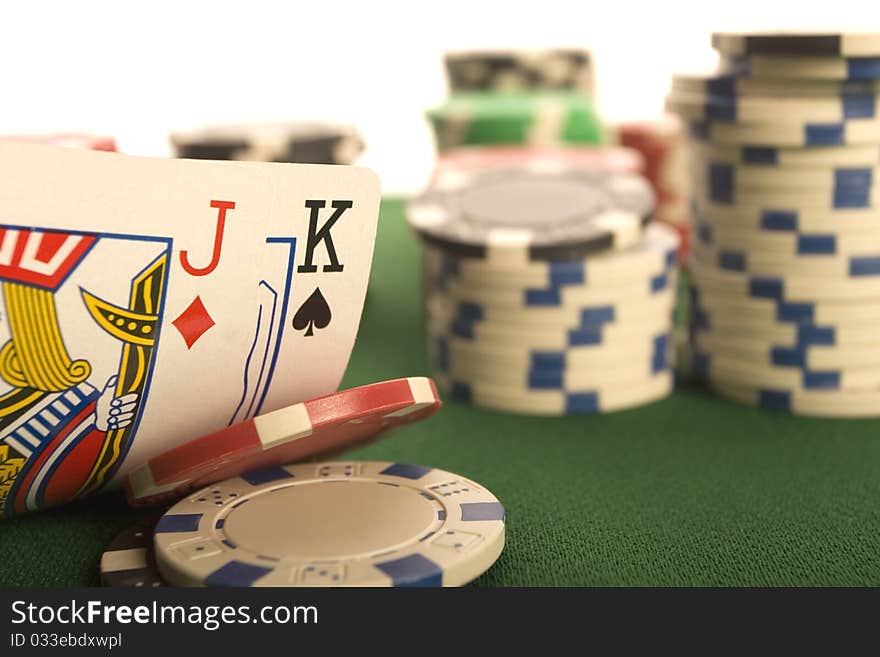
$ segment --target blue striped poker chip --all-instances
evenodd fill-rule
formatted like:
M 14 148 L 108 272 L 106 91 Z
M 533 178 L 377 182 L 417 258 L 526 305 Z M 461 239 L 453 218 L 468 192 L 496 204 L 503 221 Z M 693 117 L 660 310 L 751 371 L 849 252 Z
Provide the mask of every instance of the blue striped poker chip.
M 649 299 L 675 288 L 678 272 L 671 270 L 647 277 L 639 283 L 625 286 L 615 287 L 610 285 L 589 287 L 554 285 L 548 287 L 493 289 L 486 287 L 481 288 L 464 281 L 455 281 L 434 292 L 446 295 L 450 302 L 464 307 L 514 311 L 564 309 L 571 310 L 609 302 L 616 298 L 626 300 Z
M 699 185 L 710 202 L 728 205 L 758 203 L 762 205 L 784 207 L 789 204 L 808 203 L 831 210 L 869 208 L 875 207 L 876 196 L 874 182 L 875 173 L 872 169 L 862 168 L 840 168 L 829 175 L 831 185 L 824 188 L 808 187 L 757 187 L 745 186 L 738 183 L 736 167 L 723 163 L 708 163 L 699 177 Z
M 880 322 L 880 303 L 862 300 L 843 302 L 833 299 L 802 299 L 795 301 L 771 295 L 764 297 L 751 297 L 747 295 L 731 295 L 718 292 L 696 278 L 691 286 L 689 303 L 692 322 L 699 327 L 709 329 L 722 327 L 719 322 L 746 325 L 762 322 L 775 329 L 786 326 L 798 327 L 802 325 L 815 328 L 819 332 L 810 338 L 817 341 L 825 339 L 829 344 L 838 342 L 837 333 L 828 333 L 834 329 L 871 328 Z
M 500 300 L 507 299 L 522 309 L 539 308 L 570 307 L 566 295 L 598 294 L 613 298 L 615 289 L 619 289 L 622 297 L 628 291 L 651 297 L 668 289 L 674 282 L 677 263 L 677 251 L 680 241 L 675 231 L 659 224 L 650 226 L 640 235 L 638 243 L 625 251 L 573 260 L 533 263 L 512 269 L 498 269 L 488 263 L 461 258 L 453 253 L 432 249 L 425 261 L 425 276 L 429 292 L 460 297 L 463 321 L 479 321 L 484 308 L 495 305 L 511 305 Z M 583 303 L 578 305 L 586 307 L 595 304 Z
M 653 376 L 627 382 L 574 389 L 525 389 L 512 385 L 499 385 L 493 382 L 477 381 L 463 381 L 452 378 L 438 378 L 438 382 L 446 389 L 454 400 L 474 404 L 487 409 L 509 413 L 552 416 L 597 414 L 624 410 L 646 405 L 668 396 L 672 391 L 673 377 L 671 372 L 665 370 Z
M 770 56 L 757 54 L 749 55 L 726 56 L 722 58 L 722 69 L 727 73 L 742 77 L 777 79 L 810 79 L 852 81 L 872 81 L 880 79 L 880 57 L 843 57 L 801 58 L 794 66 L 788 58 L 780 60 Z
M 722 103 L 737 101 L 741 99 L 759 98 L 766 100 L 781 98 L 804 100 L 816 98 L 825 101 L 837 99 L 843 101 L 880 95 L 880 83 L 876 80 L 820 80 L 775 78 L 777 79 L 756 79 L 743 77 L 733 73 L 717 73 L 715 74 L 677 74 L 672 77 L 671 97 L 715 99 Z
M 593 367 L 589 366 L 590 355 L 576 349 L 549 350 L 534 349 L 523 352 L 525 357 L 521 367 L 511 362 L 500 365 L 490 360 L 481 360 L 471 354 L 460 357 L 449 349 L 448 342 L 438 338 L 444 345 L 435 352 L 438 356 L 435 367 L 449 376 L 461 386 L 478 382 L 495 383 L 501 386 L 513 387 L 522 392 L 537 391 L 561 391 L 596 387 L 617 382 L 635 382 L 671 371 L 672 365 L 670 342 L 671 336 L 668 332 L 651 336 L 647 335 L 639 341 L 633 341 L 631 350 L 620 350 L 618 358 L 610 362 L 597 357 Z
M 610 325 L 625 321 L 639 308 L 649 310 L 675 292 L 676 278 L 674 260 L 666 269 L 646 280 L 640 294 L 636 297 L 622 296 L 614 300 L 614 289 L 608 290 L 605 299 L 561 306 L 560 302 L 567 287 L 560 285 L 547 288 L 525 288 L 521 293 L 522 302 L 519 308 L 519 326 L 526 332 L 533 330 L 534 321 L 527 321 L 529 311 L 535 312 L 535 321 L 539 321 L 544 328 L 566 332 L 569 346 L 595 344 L 602 339 L 602 331 Z M 466 339 L 476 339 L 480 326 L 500 324 L 506 329 L 515 329 L 511 322 L 509 314 L 496 310 L 489 297 L 486 301 L 439 297 L 446 312 L 442 312 L 432 304 L 430 309 L 433 314 L 441 315 L 449 335 Z M 551 320 L 540 312 L 552 313 L 557 311 L 564 319 Z
M 867 235 L 876 235 L 880 222 L 880 212 L 871 209 L 851 208 L 840 210 L 832 210 L 817 208 L 772 207 L 768 206 L 732 206 L 695 199 L 692 204 L 692 213 L 700 223 L 710 226 L 717 224 L 724 227 L 738 227 L 745 231 L 758 231 L 773 235 L 834 235 L 854 239 Z
M 795 189 L 807 191 L 817 188 L 828 192 L 830 207 L 867 207 L 865 201 L 877 180 L 878 166 L 834 166 L 819 170 L 786 170 L 768 171 L 762 167 L 751 167 L 732 164 L 728 162 L 710 160 L 695 165 L 699 178 L 708 182 L 711 200 L 732 203 L 736 194 L 744 195 L 747 200 L 750 191 L 768 188 Z M 847 204 L 847 196 L 857 200 Z M 835 201 L 839 194 L 842 202 Z
M 606 282 L 600 285 L 577 285 L 555 279 L 546 283 L 540 282 L 533 285 L 513 285 L 502 287 L 481 286 L 470 280 L 446 277 L 442 281 L 428 272 L 429 292 L 443 296 L 461 309 L 467 321 L 478 319 L 480 314 L 489 309 L 515 311 L 565 309 L 569 311 L 611 303 L 617 299 L 624 300 L 649 299 L 674 288 L 677 280 L 674 254 L 670 253 L 667 264 L 658 271 L 642 277 L 637 281 L 612 285 Z
M 761 168 L 765 170 L 781 169 L 795 172 L 805 170 L 826 169 L 839 167 L 876 168 L 880 163 L 880 145 L 871 144 L 813 149 L 766 145 L 704 144 L 694 149 L 697 161 L 706 160 L 734 165 L 744 165 Z
M 709 324 L 695 320 L 692 325 L 692 340 L 698 351 L 742 357 L 745 362 L 758 362 L 772 366 L 801 368 L 805 370 L 824 371 L 871 367 L 880 368 L 880 339 L 866 327 L 841 327 L 804 324 L 774 327 L 770 322 L 762 330 L 759 322 L 753 324 L 717 321 Z
M 175 505 L 159 519 L 155 529 L 156 564 L 166 581 L 177 586 L 330 586 L 415 587 L 460 586 L 478 577 L 498 559 L 505 542 L 505 511 L 499 500 L 484 488 L 470 480 L 442 470 L 406 464 L 378 462 L 325 462 L 271 467 L 249 473 L 207 487 Z
M 699 141 L 741 146 L 800 147 L 804 148 L 863 145 L 873 145 L 880 142 L 880 121 L 872 119 L 861 119 L 830 121 L 793 120 L 783 117 L 778 122 L 756 123 L 734 123 L 727 121 L 701 120 L 688 120 L 688 130 L 692 139 Z
M 689 78 L 680 82 L 682 88 L 673 87 L 666 99 L 666 106 L 669 111 L 695 121 L 744 122 L 765 122 L 776 123 L 798 120 L 818 123 L 880 118 L 880 90 L 874 81 L 845 81 L 839 84 L 784 82 L 774 80 L 744 81 L 734 76 L 723 76 L 718 78 Z
M 791 234 L 805 233 L 821 233 L 851 236 L 876 234 L 880 223 L 880 210 L 873 208 L 843 208 L 839 209 L 788 205 L 783 206 L 763 205 L 759 202 L 754 204 L 739 204 L 735 205 L 713 202 L 698 193 L 692 200 L 691 209 L 694 216 L 704 223 L 738 226 L 747 231 L 754 230 Z
M 862 276 L 834 277 L 798 274 L 764 275 L 736 270 L 732 267 L 724 269 L 696 258 L 691 263 L 690 267 L 694 280 L 707 295 L 712 293 L 735 298 L 764 299 L 787 303 L 824 302 L 838 302 L 855 306 L 876 304 L 880 298 L 880 281 L 876 275 Z
M 863 268 L 862 275 L 868 275 L 868 271 L 877 264 L 877 256 L 865 255 L 870 251 L 880 252 L 880 235 L 835 230 L 831 227 L 815 231 L 802 231 L 785 228 L 759 228 L 752 230 L 742 229 L 735 244 L 730 244 L 731 239 L 725 228 L 719 237 L 719 230 L 713 223 L 698 217 L 694 219 L 694 234 L 696 244 L 702 247 L 711 247 L 746 260 L 749 252 L 789 259 L 794 257 L 813 258 L 814 262 L 820 263 L 824 257 L 838 256 L 838 261 L 845 262 L 856 269 Z
M 744 146 L 739 151 L 739 156 L 742 163 L 775 166 L 780 166 L 785 164 L 788 157 L 793 159 L 796 155 L 781 148 L 753 146 Z M 866 163 L 875 164 L 880 163 L 880 148 L 876 147 L 870 147 L 866 156 L 859 157 L 857 164 Z M 823 156 L 822 150 L 814 152 L 817 159 Z M 826 158 L 828 154 L 824 154 Z
M 590 259 L 565 261 L 545 261 L 541 281 L 523 285 L 524 305 L 558 305 L 561 293 L 565 288 L 586 287 L 593 285 Z M 444 290 L 449 282 L 461 278 L 462 260 L 451 253 L 441 253 L 437 266 L 430 274 L 430 286 L 436 290 Z M 654 290 L 662 288 L 668 275 L 675 268 L 677 253 L 675 245 L 664 252 L 662 265 L 642 277 L 647 284 L 647 288 Z M 628 278 L 625 282 L 630 283 Z
M 880 416 L 880 389 L 868 390 L 804 390 L 798 387 L 791 387 L 776 385 L 750 385 L 726 382 L 709 378 L 705 380 L 712 390 L 723 397 L 741 403 L 772 411 L 809 416 L 851 418 L 875 418 Z
M 694 250 L 694 256 L 696 260 L 712 265 L 721 271 L 745 274 L 755 278 L 777 279 L 781 282 L 799 280 L 807 282 L 812 279 L 825 284 L 837 283 L 842 286 L 848 281 L 878 281 L 880 276 L 880 253 L 831 255 L 812 253 L 801 253 L 792 255 L 776 254 L 757 254 L 751 250 L 743 248 L 708 247 L 697 245 Z
M 687 97 L 673 96 L 666 102 L 670 109 L 686 113 L 696 120 L 730 122 L 764 120 L 770 121 L 790 110 L 792 103 L 779 102 L 776 106 L 776 115 L 771 110 L 775 105 L 765 99 L 761 110 L 750 108 L 750 98 L 737 95 L 724 96 L 718 95 Z M 878 96 L 872 89 L 872 93 L 845 93 L 833 97 L 831 104 L 820 104 L 815 101 L 803 100 L 799 113 L 816 118 L 812 120 L 842 121 L 854 119 L 878 119 Z
M 748 356 L 742 352 L 693 349 L 692 371 L 700 378 L 738 385 L 775 387 L 786 387 L 794 390 L 809 391 L 867 390 L 880 388 L 880 367 L 864 368 L 822 367 L 785 363 L 768 355 Z
M 617 307 L 612 304 L 598 304 L 582 308 L 575 316 L 580 320 L 568 326 L 553 327 L 555 334 L 553 342 L 562 348 L 600 346 L 606 344 L 609 339 L 609 332 L 613 334 L 618 326 L 617 319 Z M 449 337 L 471 342 L 483 341 L 481 328 L 488 325 L 479 319 L 483 315 L 475 313 L 469 317 L 460 315 L 446 325 L 445 334 Z M 518 331 L 500 332 L 496 330 L 494 341 L 490 336 L 489 341 L 493 341 L 500 345 L 514 343 L 524 346 L 530 346 L 529 335 L 537 333 L 537 329 L 524 326 Z M 537 348 L 540 343 L 545 342 L 543 333 L 539 339 L 534 340 L 530 345 Z M 657 323 L 656 319 L 646 317 L 640 321 L 650 324 Z M 669 317 L 659 314 L 659 321 L 664 322 Z M 487 335 L 492 336 L 490 325 Z

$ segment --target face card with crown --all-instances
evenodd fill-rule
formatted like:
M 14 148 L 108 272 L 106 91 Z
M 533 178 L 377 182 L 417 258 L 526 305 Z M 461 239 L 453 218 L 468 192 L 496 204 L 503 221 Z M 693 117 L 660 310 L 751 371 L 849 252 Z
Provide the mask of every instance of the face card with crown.
M 378 213 L 379 189 L 375 175 L 361 168 L 149 159 L 0 142 L 0 168 L 5 182 L 0 197 L 0 484 L 0 517 L 57 504 L 101 488 L 135 465 L 179 443 L 264 412 L 335 390 L 345 370 L 359 323 L 369 275 Z

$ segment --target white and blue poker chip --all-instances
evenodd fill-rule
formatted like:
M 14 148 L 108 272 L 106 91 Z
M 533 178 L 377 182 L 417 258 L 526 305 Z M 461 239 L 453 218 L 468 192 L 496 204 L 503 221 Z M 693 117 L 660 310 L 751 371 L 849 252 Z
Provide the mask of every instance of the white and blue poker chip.
M 489 313 L 485 307 L 462 305 L 440 309 L 439 299 L 431 300 L 427 328 L 431 333 L 487 347 L 519 346 L 540 349 L 564 349 L 572 347 L 591 346 L 632 347 L 632 341 L 654 332 L 668 331 L 672 313 L 675 307 L 675 289 L 648 299 L 642 299 L 635 303 L 598 304 L 576 309 L 564 316 L 535 311 L 534 319 L 526 312 L 514 314 Z
M 854 119 L 878 119 L 878 95 L 873 95 L 839 97 L 823 102 L 813 99 L 799 99 L 795 102 L 776 99 L 761 99 L 725 98 L 716 96 L 691 98 L 687 97 L 671 97 L 667 99 L 666 106 L 670 111 L 675 111 L 693 120 L 700 121 L 751 122 L 770 121 L 781 116 L 815 123 L 824 122 L 834 123 Z
M 723 268 L 694 259 L 689 266 L 695 283 L 705 295 L 715 294 L 745 298 L 767 299 L 788 303 L 808 303 L 817 301 L 880 304 L 880 279 L 873 275 L 831 279 L 815 276 L 791 275 L 762 275 L 740 270 L 733 266 Z
M 806 184 L 799 186 L 788 184 L 777 184 L 753 185 L 739 179 L 734 168 L 724 164 L 712 164 L 694 172 L 694 191 L 697 199 L 716 204 L 735 206 L 740 203 L 781 208 L 795 207 L 830 210 L 865 209 L 876 210 L 880 215 L 880 187 L 876 186 L 873 172 L 865 169 L 845 169 L 829 176 L 828 184 Z
M 727 294 L 693 281 L 690 300 L 692 313 L 692 321 L 699 319 L 699 311 L 710 313 L 705 321 L 707 327 L 713 327 L 712 322 L 740 322 L 745 325 L 755 322 L 765 322 L 767 326 L 790 325 L 809 325 L 819 327 L 838 327 L 872 329 L 880 320 L 880 303 L 866 303 L 861 300 L 850 301 L 806 299 L 792 301 L 775 294 L 757 295 Z
M 731 249 L 744 249 L 759 254 L 773 254 L 783 256 L 834 256 L 861 255 L 871 253 L 880 253 L 880 231 L 851 231 L 836 229 L 830 226 L 818 231 L 805 231 L 782 229 L 749 228 L 721 223 L 713 223 L 698 216 L 694 218 L 694 241 L 699 245 Z
M 613 412 L 644 406 L 667 397 L 672 391 L 674 380 L 672 372 L 665 369 L 650 377 L 624 383 L 615 382 L 587 389 L 566 389 L 548 388 L 544 389 L 524 388 L 513 385 L 499 385 L 487 382 L 460 381 L 438 377 L 438 381 L 455 398 L 487 409 L 508 413 L 551 416 L 572 415 L 588 415 Z
M 671 272 L 675 270 L 680 239 L 674 230 L 660 224 L 651 224 L 640 234 L 637 242 L 628 248 L 571 260 L 530 262 L 525 260 L 515 265 L 498 266 L 494 261 L 458 257 L 453 253 L 425 245 L 425 273 L 428 285 L 435 290 L 445 290 L 446 283 L 459 281 L 488 290 L 501 290 L 520 289 L 525 293 L 524 302 L 529 306 L 529 297 L 534 297 L 536 304 L 542 299 L 560 298 L 559 292 L 564 288 L 599 288 L 626 287 L 646 283 L 652 287 L 663 287 Z
M 768 410 L 807 416 L 847 418 L 876 418 L 880 413 L 880 389 L 851 391 L 845 390 L 822 389 L 804 390 L 799 388 L 774 385 L 750 385 L 730 382 L 709 378 L 707 382 L 710 388 L 719 395 L 730 400 Z
M 788 340 L 773 336 L 769 331 L 764 334 L 750 334 L 729 330 L 728 326 L 721 329 L 694 327 L 693 334 L 694 347 L 701 352 L 741 356 L 745 360 L 781 367 L 797 367 L 809 370 L 837 370 L 873 368 L 880 368 L 880 343 L 874 335 L 874 343 L 834 344 L 835 332 L 822 327 L 801 325 L 797 329 L 793 338 Z
M 776 55 L 754 54 L 756 55 L 722 56 L 722 72 L 755 79 L 780 80 L 872 81 L 880 78 L 880 57 L 803 57 L 791 55 Z
M 740 351 L 766 354 L 770 363 L 820 368 L 827 367 L 840 367 L 871 362 L 880 364 L 880 337 L 863 326 L 825 325 L 807 322 L 780 322 L 758 318 L 744 318 L 695 307 L 692 312 L 692 335 L 710 350 L 714 344 L 723 350 Z
M 837 282 L 873 280 L 880 280 L 880 252 L 856 254 L 831 255 L 818 253 L 794 254 L 768 253 L 740 247 L 727 248 L 699 243 L 694 246 L 693 256 L 696 261 L 712 265 L 723 271 L 746 273 L 754 276 L 777 277 L 789 279 L 800 278 L 806 280 L 814 279 L 826 282 Z
M 606 386 L 612 387 L 623 384 L 636 385 L 672 368 L 670 328 L 666 326 L 666 331 L 631 340 L 625 348 L 603 351 L 602 347 L 576 347 L 569 349 L 524 349 L 507 353 L 496 351 L 495 356 L 475 350 L 461 349 L 461 343 L 452 343 L 453 339 L 437 337 L 432 353 L 434 368 L 445 376 L 461 384 L 493 384 L 499 387 L 515 389 L 522 392 L 547 390 L 568 391 L 600 390 Z
M 180 501 L 158 520 L 155 531 L 155 551 L 158 568 L 167 582 L 180 586 L 326 586 L 412 587 L 461 586 L 478 577 L 494 563 L 504 547 L 505 511 L 498 498 L 474 482 L 446 471 L 420 466 L 380 462 L 328 462 L 279 466 L 256 471 L 210 486 Z
M 875 167 L 880 165 L 880 145 L 874 144 L 855 146 L 829 146 L 821 148 L 808 148 L 696 143 L 691 143 L 691 150 L 697 160 L 720 162 L 732 165 L 744 165 L 762 168 L 769 171 L 776 169 L 813 170 L 818 169 L 822 170 L 835 167 Z
M 770 388 L 777 387 L 800 391 L 823 390 L 857 391 L 880 390 L 880 367 L 860 368 L 814 368 L 810 366 L 783 364 L 768 361 L 763 355 L 751 358 L 742 352 L 734 353 L 716 350 L 711 351 L 694 349 L 693 369 L 697 375 L 704 379 L 739 385 Z
M 761 333 L 780 339 L 806 341 L 815 344 L 835 345 L 840 344 L 880 342 L 880 336 L 874 327 L 880 322 L 880 304 L 861 303 L 849 304 L 816 301 L 795 303 L 770 299 L 756 299 L 732 298 L 698 289 L 696 285 L 691 285 L 689 309 L 692 326 L 696 329 L 719 330 L 727 328 L 747 334 Z
M 880 119 L 852 119 L 836 121 L 810 121 L 781 117 L 777 120 L 758 123 L 734 123 L 727 121 L 704 120 L 688 122 L 689 134 L 695 140 L 705 142 L 744 146 L 773 147 L 814 147 L 875 145 L 880 143 Z
M 693 213 L 713 223 L 741 226 L 745 229 L 759 228 L 763 230 L 786 231 L 794 232 L 799 231 L 876 231 L 880 225 L 880 211 L 873 208 L 845 208 L 835 209 L 816 207 L 762 205 L 758 203 L 741 202 L 737 204 L 716 203 L 708 199 L 695 196 L 692 203 Z
M 678 96 L 735 100 L 742 98 L 760 98 L 764 99 L 781 98 L 799 99 L 816 98 L 820 100 L 858 98 L 880 94 L 880 80 L 773 80 L 745 78 L 732 73 L 706 73 L 704 74 L 677 74 L 673 76 L 670 93 L 673 98 Z
M 706 160 L 696 157 L 693 160 L 692 170 L 697 179 L 710 182 L 713 188 L 717 188 L 729 194 L 735 191 L 742 193 L 764 189 L 790 189 L 802 191 L 813 189 L 832 191 L 867 191 L 877 183 L 880 167 L 876 164 L 868 166 L 834 166 L 807 168 L 769 168 L 765 166 L 734 164 L 721 160 L 710 159 Z
M 661 314 L 666 308 L 673 307 L 677 288 L 677 274 L 671 271 L 652 292 L 636 296 L 621 295 L 618 299 L 610 295 L 605 298 L 569 306 L 546 306 L 527 302 L 535 300 L 527 297 L 523 298 L 524 304 L 516 308 L 510 308 L 487 303 L 464 301 L 434 293 L 426 303 L 430 319 L 460 326 L 459 333 L 462 337 L 473 337 L 472 327 L 479 325 L 490 325 L 504 330 L 533 332 L 535 328 L 553 330 L 576 330 L 610 322 L 622 323 L 649 320 Z
M 440 294 L 446 295 L 451 302 L 462 306 L 476 308 L 488 308 L 511 311 L 519 309 L 581 308 L 612 303 L 621 300 L 647 300 L 670 289 L 674 289 L 677 279 L 675 271 L 654 276 L 638 284 L 615 288 L 608 286 L 604 288 L 581 287 L 570 285 L 554 284 L 546 288 L 507 289 L 497 290 L 476 287 L 461 281 L 448 281 Z

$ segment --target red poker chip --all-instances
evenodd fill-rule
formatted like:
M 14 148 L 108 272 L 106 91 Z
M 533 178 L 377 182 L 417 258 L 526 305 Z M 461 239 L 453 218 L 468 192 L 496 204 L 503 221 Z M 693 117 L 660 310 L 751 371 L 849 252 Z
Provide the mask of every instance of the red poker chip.
M 435 172 L 435 178 L 449 171 L 467 171 L 498 168 L 506 168 L 514 166 L 537 167 L 545 166 L 560 169 L 585 168 L 624 173 L 642 173 L 644 169 L 644 160 L 639 152 L 630 148 L 606 146 L 576 147 L 525 147 L 471 146 L 447 150 L 439 155 Z
M 36 135 L 8 135 L 0 136 L 2 140 L 24 141 L 57 146 L 112 152 L 117 152 L 116 140 L 110 136 L 92 135 L 80 133 L 58 133 L 60 134 Z
M 380 433 L 427 418 L 441 408 L 441 403 L 434 381 L 425 377 L 413 377 L 376 383 L 335 393 L 280 409 L 228 427 L 193 440 L 155 457 L 128 474 L 124 483 L 129 504 L 135 507 L 148 506 L 182 496 L 191 491 L 256 469 L 334 455 L 348 448 L 370 442 Z
M 654 188 L 658 198 L 662 200 L 671 193 L 666 187 L 663 169 L 669 164 L 675 150 L 685 147 L 684 136 L 679 122 L 673 117 L 666 117 L 662 120 L 654 122 L 640 122 L 621 124 L 616 129 L 620 144 L 625 147 L 636 150 L 643 156 L 645 164 L 644 172 Z
M 687 205 L 689 197 L 686 164 L 686 141 L 680 121 L 674 116 L 665 116 L 662 120 L 651 122 L 637 122 L 618 125 L 616 129 L 619 144 L 638 151 L 643 156 L 645 164 L 644 174 L 653 188 L 657 202 L 655 218 L 677 230 L 681 238 L 679 250 L 679 262 L 685 264 L 690 252 L 690 220 Z

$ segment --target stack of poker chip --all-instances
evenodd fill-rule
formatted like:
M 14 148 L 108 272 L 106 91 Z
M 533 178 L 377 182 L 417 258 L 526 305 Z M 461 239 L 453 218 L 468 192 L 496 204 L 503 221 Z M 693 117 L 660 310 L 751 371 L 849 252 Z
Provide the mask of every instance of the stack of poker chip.
M 462 586 L 486 571 L 498 559 L 505 543 L 505 511 L 499 499 L 479 484 L 460 475 L 420 465 L 344 460 L 314 461 L 372 441 L 394 429 L 427 419 L 440 409 L 441 403 L 434 382 L 422 376 L 360 386 L 271 411 L 191 440 L 154 456 L 127 473 L 123 479 L 129 504 L 136 508 L 172 504 L 117 536 L 102 554 L 100 569 L 103 584 L 118 587 L 205 586 L 306 586 Z
M 274 123 L 207 126 L 199 129 L 173 133 L 170 138 L 176 156 L 181 158 L 198 159 L 350 165 L 359 157 L 364 148 L 364 142 L 358 131 L 352 126 L 310 122 Z
M 425 304 L 429 354 L 437 382 L 454 398 L 503 412 L 546 415 L 608 412 L 649 403 L 668 395 L 673 385 L 670 363 L 670 336 L 675 299 L 677 234 L 659 223 L 648 225 L 655 203 L 648 181 L 631 169 L 639 167 L 639 155 L 618 149 L 598 150 L 589 158 L 557 151 L 506 160 L 492 149 L 485 149 L 485 167 L 476 167 L 480 152 L 466 151 L 458 167 L 454 157 L 444 157 L 429 188 L 408 204 L 407 219 L 424 243 Z
M 692 299 L 691 343 L 695 369 L 717 393 L 741 402 L 805 415 L 851 417 L 880 416 L 880 334 L 875 327 L 880 314 L 880 190 L 876 184 L 880 159 L 880 117 L 877 112 L 880 89 L 880 34 L 714 34 L 713 44 L 723 56 L 719 74 L 676 77 L 666 105 L 689 123 L 692 140 L 695 240 L 691 269 Z
M 541 147 L 570 143 L 593 144 L 604 140 L 603 129 L 593 106 L 592 93 L 592 65 L 589 52 L 583 49 L 538 51 L 482 51 L 447 54 L 445 61 L 451 93 L 445 103 L 427 112 L 440 151 L 472 144 L 524 144 Z
M 561 48 L 535 51 L 522 50 L 484 50 L 446 53 L 444 60 L 451 91 L 516 91 L 541 89 L 548 90 L 579 90 L 592 94 L 594 89 L 592 58 L 589 51 L 579 48 Z

